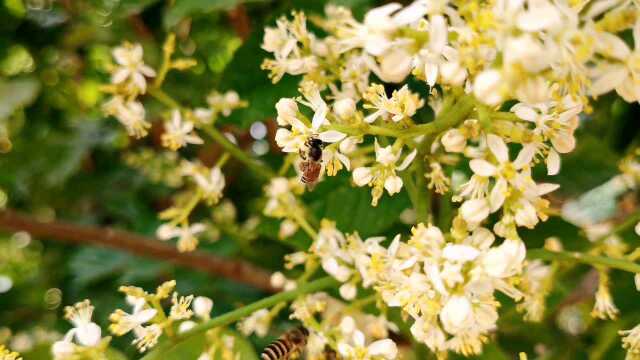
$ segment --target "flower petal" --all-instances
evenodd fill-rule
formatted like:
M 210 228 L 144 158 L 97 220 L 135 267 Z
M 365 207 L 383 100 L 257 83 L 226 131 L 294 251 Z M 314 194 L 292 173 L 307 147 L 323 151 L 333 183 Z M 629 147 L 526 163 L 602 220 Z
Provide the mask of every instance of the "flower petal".
M 547 167 L 547 171 L 548 175 L 555 175 L 559 173 L 560 169 L 561 162 L 559 154 L 555 151 L 556 150 L 551 149 L 548 154 L 546 161 Z
M 417 149 L 414 149 L 413 151 L 406 156 L 400 165 L 396 168 L 398 171 L 402 171 L 406 169 L 411 163 L 414 159 L 417 153 Z
M 474 159 L 469 162 L 470 167 L 474 173 L 480 176 L 489 177 L 495 175 L 497 172 L 497 168 L 493 165 L 487 161 L 483 159 Z
M 505 143 L 502 138 L 493 134 L 487 134 L 487 144 L 491 151 L 500 163 L 506 163 L 509 159 L 509 154 L 508 149 Z
M 326 143 L 334 143 L 339 141 L 345 138 L 346 134 L 340 132 L 335 130 L 330 130 L 320 133 L 318 136 L 319 139 Z
M 536 150 L 534 145 L 528 144 L 523 147 L 514 161 L 513 164 L 516 169 L 522 169 L 531 163 L 535 154 Z

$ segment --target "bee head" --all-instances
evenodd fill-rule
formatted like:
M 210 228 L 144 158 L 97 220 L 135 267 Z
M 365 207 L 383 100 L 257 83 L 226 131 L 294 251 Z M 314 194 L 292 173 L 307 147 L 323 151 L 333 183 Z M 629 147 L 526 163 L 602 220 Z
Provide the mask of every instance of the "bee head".
M 324 146 L 324 142 L 321 140 L 317 138 L 310 138 L 308 141 L 310 147 L 316 147 L 323 148 Z

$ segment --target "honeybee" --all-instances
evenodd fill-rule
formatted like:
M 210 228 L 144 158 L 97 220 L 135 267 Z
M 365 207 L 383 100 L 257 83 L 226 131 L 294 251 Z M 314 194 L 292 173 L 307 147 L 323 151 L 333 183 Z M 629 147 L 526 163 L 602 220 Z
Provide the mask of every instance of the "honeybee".
M 306 147 L 306 151 L 300 151 L 300 155 L 303 161 L 300 165 L 300 170 L 302 171 L 301 182 L 307 185 L 310 190 L 314 187 L 319 177 L 322 166 L 322 159 L 324 142 L 314 136 L 310 136 L 305 143 Z
M 261 355 L 261 360 L 288 360 L 296 358 L 301 355 L 305 348 L 307 343 L 307 339 L 309 335 L 309 331 L 305 327 L 300 326 L 285 333 L 278 339 L 265 348 Z

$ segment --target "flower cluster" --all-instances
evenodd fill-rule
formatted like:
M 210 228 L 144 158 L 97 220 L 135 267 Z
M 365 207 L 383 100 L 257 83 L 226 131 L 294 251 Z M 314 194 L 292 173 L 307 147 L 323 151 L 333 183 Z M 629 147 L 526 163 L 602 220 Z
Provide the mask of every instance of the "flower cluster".
M 137 100 L 137 97 L 146 93 L 147 89 L 147 78 L 156 76 L 156 72 L 143 62 L 143 47 L 139 44 L 133 44 L 126 42 L 124 44 L 113 49 L 113 56 L 116 64 L 113 68 L 111 74 L 111 80 L 112 86 L 107 89 L 113 96 L 103 106 L 103 110 L 105 114 L 113 116 L 117 118 L 131 136 L 139 138 L 146 136 L 151 124 L 145 120 L 145 109 L 142 103 Z
M 94 309 L 89 300 L 85 300 L 74 305 L 65 307 L 65 318 L 72 323 L 74 327 L 66 333 L 63 339 L 54 343 L 52 347 L 52 352 L 55 360 L 61 360 L 79 358 L 105 358 L 104 354 L 112 338 L 108 337 L 103 338 L 101 329 L 97 324 L 92 321 L 92 317 Z
M 175 45 L 175 36 L 170 33 L 163 47 L 163 61 L 157 73 L 143 62 L 143 46 L 126 42 L 112 51 L 116 65 L 111 67 L 111 84 L 103 87 L 104 91 L 113 95 L 102 107 L 105 114 L 115 116 L 125 127 L 130 136 L 138 138 L 146 136 L 152 124 L 145 120 L 145 107 L 140 96 L 148 94 L 169 108 L 162 115 L 165 119 L 160 137 L 161 143 L 169 151 L 156 153 L 148 149 L 143 150 L 136 154 L 130 154 L 127 159 L 131 166 L 138 168 L 153 180 L 163 182 L 172 187 L 188 186 L 175 197 L 173 206 L 162 212 L 159 217 L 167 222 L 158 228 L 157 235 L 162 240 L 177 238 L 179 251 L 192 251 L 197 247 L 198 241 L 197 235 L 203 233 L 206 229 L 205 225 L 200 223 L 189 224 L 189 215 L 200 202 L 210 206 L 217 204 L 222 197 L 226 182 L 221 169 L 229 157 L 225 152 L 213 167 L 205 166 L 198 160 L 191 161 L 182 159 L 176 151 L 189 145 L 203 145 L 204 141 L 197 131 L 218 132 L 213 127 L 217 118 L 229 116 L 232 111 L 247 106 L 247 102 L 242 100 L 235 91 L 219 92 L 213 91 L 205 98 L 207 106 L 190 108 L 183 107 L 162 90 L 161 86 L 168 72 L 173 69 L 180 70 L 188 69 L 196 64 L 193 59 L 183 58 L 174 59 Z M 153 84 L 147 85 L 148 77 L 157 77 Z
M 588 2 L 515 1 L 498 3 L 418 0 L 406 7 L 393 3 L 370 10 L 360 23 L 347 8 L 332 6 L 326 8 L 326 18 L 312 18 L 313 22 L 329 35 L 321 38 L 309 31 L 304 14 L 294 12 L 292 21 L 282 17 L 275 28 L 266 28 L 262 48 L 274 55 L 262 64 L 276 82 L 285 74 L 302 75 L 299 102 L 308 106 L 314 114 L 311 120 L 298 107 L 294 99 L 281 99 L 276 106 L 280 128 L 275 140 L 285 152 L 304 152 L 306 139 L 316 136 L 326 143 L 328 155 L 323 158 L 327 174 L 336 175 L 335 165 L 352 171 L 355 185 L 372 187 L 372 204 L 376 205 L 385 188 L 390 196 L 400 191 L 405 181 L 395 173 L 405 170 L 417 152 L 421 162 L 426 159 L 431 170 L 422 174 L 430 179 L 429 187 L 441 193 L 452 191 L 455 198 L 464 201 L 459 212 L 471 231 L 493 213 L 502 209 L 502 216 L 495 229 L 499 236 L 516 237 L 517 226 L 531 228 L 547 217 L 548 202 L 541 197 L 557 187 L 550 184 L 535 184 L 530 169 L 543 160 L 551 176 L 560 170 L 560 155 L 573 150 L 580 113 L 588 106 L 588 96 L 597 96 L 615 88 L 627 101 L 636 101 L 639 93 L 636 55 L 616 33 L 633 27 L 635 40 L 640 36 L 637 6 L 629 2 L 592 5 Z M 451 180 L 444 169 L 452 164 L 450 154 L 461 155 L 468 160 L 474 175 L 463 187 L 450 189 Z M 352 153 L 361 155 L 359 147 L 375 145 L 375 157 L 367 157 L 354 167 Z M 417 113 L 428 102 L 436 116 L 434 124 L 423 124 Z M 412 75 L 430 87 L 429 92 L 415 93 L 406 84 Z M 386 83 L 399 84 L 389 97 L 384 85 L 370 82 L 372 73 Z M 510 161 L 508 143 L 522 144 L 519 156 Z M 514 102 L 509 111 L 498 111 L 507 101 Z M 398 164 L 404 147 L 408 147 L 407 156 Z M 388 145 L 388 137 L 397 138 L 393 145 Z M 366 135 L 374 135 L 370 143 Z
M 345 359 L 370 359 L 374 360 L 397 359 L 398 350 L 396 344 L 388 338 L 390 330 L 397 331 L 397 327 L 387 320 L 385 316 L 376 316 L 362 312 L 359 308 L 350 306 L 324 293 L 320 292 L 308 295 L 293 302 L 291 306 L 292 310 L 291 317 L 302 322 L 310 331 L 307 347 L 307 354 L 310 359 L 327 359 L 327 352 L 335 352 Z
M 399 234 L 386 249 L 380 243 L 385 239 L 377 237 L 363 240 L 356 234 L 345 236 L 329 224 L 324 226 L 310 250 L 311 254 L 320 257 L 324 270 L 342 283 L 340 294 L 347 299 L 352 299 L 356 296 L 354 282 L 361 281 L 364 288 L 373 287 L 387 306 L 401 308 L 403 313 L 415 320 L 410 330 L 414 337 L 425 344 L 436 353 L 443 354 L 450 350 L 466 355 L 479 354 L 482 350 L 482 344 L 487 341 L 489 333 L 496 328 L 498 302 L 494 295 L 495 291 L 501 291 L 515 300 L 520 300 L 524 295 L 516 286 L 522 273 L 526 251 L 523 243 L 517 239 L 507 239 L 498 245 L 494 245 L 495 237 L 487 228 L 478 227 L 471 232 L 446 239 L 438 227 L 420 223 L 412 229 L 412 237 L 404 243 Z
M 165 334 L 170 338 L 174 336 L 176 331 L 180 333 L 188 331 L 199 323 L 209 320 L 214 301 L 206 297 L 181 296 L 175 291 L 176 282 L 172 280 L 161 284 L 154 293 L 149 293 L 140 288 L 132 286 L 121 286 L 120 291 L 126 295 L 126 302 L 133 307 L 130 313 L 117 308 L 109 317 L 110 322 L 109 331 L 116 336 L 122 336 L 132 332 L 135 337 L 132 344 L 136 346 L 140 352 L 144 352 L 156 345 L 161 335 Z M 102 329 L 92 319 L 94 308 L 88 299 L 65 308 L 65 318 L 73 324 L 73 328 L 67 332 L 63 338 L 52 345 L 52 353 L 55 360 L 92 359 L 108 359 L 107 352 L 112 337 L 102 337 Z M 162 302 L 169 300 L 171 305 L 168 312 L 163 309 Z
M 0 360 L 23 360 L 17 352 L 13 352 L 8 349 L 3 345 L 0 345 Z

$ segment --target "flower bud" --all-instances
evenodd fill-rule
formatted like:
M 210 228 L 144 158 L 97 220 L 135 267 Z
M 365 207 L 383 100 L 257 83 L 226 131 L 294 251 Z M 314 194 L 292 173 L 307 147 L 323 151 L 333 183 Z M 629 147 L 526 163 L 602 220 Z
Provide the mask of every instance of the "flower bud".
M 458 128 L 449 130 L 442 136 L 441 141 L 447 152 L 459 153 L 463 152 L 466 146 L 467 139 L 462 132 Z
M 380 57 L 380 65 L 379 69 L 376 73 L 383 81 L 394 83 L 399 83 L 403 81 L 412 70 L 412 58 L 403 48 L 396 48 L 388 52 Z
M 503 80 L 502 75 L 498 70 L 486 70 L 477 75 L 474 82 L 473 89 L 474 94 L 477 99 L 488 105 L 493 106 L 500 104 L 503 100 L 502 85 Z
M 289 98 L 281 98 L 276 104 L 277 115 L 278 113 L 277 120 L 278 124 L 282 126 L 289 124 L 289 118 L 295 117 L 298 111 L 298 107 L 296 103 L 293 99 Z
M 333 109 L 335 113 L 339 118 L 343 119 L 347 119 L 353 116 L 356 109 L 356 105 L 353 99 L 349 98 L 346 98 L 335 101 L 333 105 Z
M 201 318 L 209 318 L 213 306 L 213 302 L 209 297 L 199 296 L 194 299 L 192 307 L 195 315 Z

